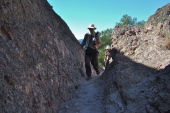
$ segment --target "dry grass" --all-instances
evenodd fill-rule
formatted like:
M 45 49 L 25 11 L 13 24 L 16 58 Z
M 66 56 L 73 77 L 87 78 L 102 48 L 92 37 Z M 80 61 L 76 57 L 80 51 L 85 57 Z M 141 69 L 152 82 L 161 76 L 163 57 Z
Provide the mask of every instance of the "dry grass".
M 165 48 L 170 50 L 170 37 L 166 39 L 164 45 L 165 43 Z

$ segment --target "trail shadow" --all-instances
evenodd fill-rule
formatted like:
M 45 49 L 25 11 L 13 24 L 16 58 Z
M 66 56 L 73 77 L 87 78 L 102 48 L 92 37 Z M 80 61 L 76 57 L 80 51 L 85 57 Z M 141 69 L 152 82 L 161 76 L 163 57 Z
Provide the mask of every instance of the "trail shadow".
M 170 109 L 170 101 L 168 98 L 170 95 L 169 91 L 170 89 L 170 63 L 165 69 L 159 70 L 158 70 L 140 63 L 135 62 L 131 59 L 127 57 L 120 53 L 118 53 L 113 61 L 103 73 L 99 78 L 99 79 L 102 83 L 103 89 L 103 93 L 104 97 L 103 98 L 104 104 L 103 104 L 106 108 L 106 112 L 110 112 L 115 113 L 124 112 L 128 113 L 133 112 L 148 112 L 152 111 L 157 112 L 168 112 Z

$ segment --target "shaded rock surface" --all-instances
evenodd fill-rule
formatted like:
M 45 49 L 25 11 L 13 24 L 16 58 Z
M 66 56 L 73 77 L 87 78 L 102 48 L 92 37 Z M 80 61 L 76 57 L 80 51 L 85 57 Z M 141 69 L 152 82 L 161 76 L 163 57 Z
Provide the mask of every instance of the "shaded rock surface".
M 59 104 L 69 97 L 70 94 L 74 91 L 76 86 L 80 83 L 84 74 L 84 59 L 82 50 L 78 51 L 80 47 L 79 43 L 68 27 L 66 23 L 56 14 L 54 12 L 51 7 L 46 0 L 1 0 L 0 3 L 0 111 L 3 113 L 9 113 L 13 112 L 18 113 L 20 112 L 25 113 L 44 113 L 57 112 Z
M 170 19 L 170 14 L 168 13 L 170 10 L 170 4 L 168 4 L 161 8 L 153 15 L 149 19 L 144 28 L 133 26 L 115 26 L 112 36 L 112 47 L 118 50 L 119 52 L 113 61 L 106 70 L 103 74 L 100 79 L 105 81 L 103 83 L 104 93 L 105 97 L 103 97 L 104 104 L 107 113 L 170 113 L 170 67 L 170 50 L 164 42 L 170 39 L 168 34 L 170 31 L 170 26 L 168 22 Z
M 170 82 L 169 84 L 170 76 L 170 71 L 168 67 L 159 71 L 158 71 L 153 68 L 148 67 L 142 64 L 138 63 L 135 62 L 121 54 L 117 54 L 116 58 L 117 56 L 118 63 L 113 63 L 108 67 L 107 71 L 104 72 L 101 78 L 103 80 L 104 94 L 103 100 L 104 102 L 104 106 L 106 106 L 106 112 L 111 113 L 119 113 L 123 112 L 128 113 L 159 113 L 159 112 L 164 113 L 168 112 L 170 109 L 170 102 L 169 98 L 170 94 Z

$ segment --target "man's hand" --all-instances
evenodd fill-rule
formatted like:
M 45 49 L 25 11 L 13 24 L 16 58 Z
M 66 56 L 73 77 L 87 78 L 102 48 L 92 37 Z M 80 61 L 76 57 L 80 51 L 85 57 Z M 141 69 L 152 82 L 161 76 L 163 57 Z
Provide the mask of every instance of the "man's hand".
M 95 44 L 95 47 L 97 47 L 101 45 L 101 43 L 97 43 L 99 44 Z
M 78 50 L 82 50 L 82 48 L 78 48 Z

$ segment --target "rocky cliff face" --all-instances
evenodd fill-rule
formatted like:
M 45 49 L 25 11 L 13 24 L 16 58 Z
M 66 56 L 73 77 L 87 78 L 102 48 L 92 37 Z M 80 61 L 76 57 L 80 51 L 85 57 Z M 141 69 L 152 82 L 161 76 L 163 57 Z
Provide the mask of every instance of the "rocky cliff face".
M 0 3 L 0 111 L 4 113 L 7 112 L 23 112 L 21 113 L 28 112 L 32 113 L 34 112 L 45 113 L 56 112 L 58 108 L 58 104 L 65 100 L 70 93 L 74 90 L 77 84 L 81 81 L 82 75 L 84 75 L 83 56 L 83 51 L 81 50 L 77 52 L 80 47 L 80 45 L 66 24 L 58 15 L 54 13 L 51 6 L 48 4 L 46 0 L 1 0 Z
M 132 59 L 136 62 L 141 63 L 154 68 L 164 68 L 170 61 L 170 57 L 169 52 L 170 48 L 170 15 L 170 4 L 167 4 L 167 5 L 160 9 L 153 15 L 152 15 L 146 23 L 144 28 L 139 27 L 135 26 L 116 26 L 113 33 L 112 37 L 112 41 L 113 41 L 112 47 L 117 49 L 126 56 L 130 57 Z M 165 15 L 163 16 L 158 16 L 160 15 Z
M 116 26 L 112 35 L 112 47 L 119 51 L 115 58 L 108 68 L 103 74 L 100 78 L 105 80 L 103 85 L 105 90 L 104 91 L 105 97 L 104 101 L 105 101 L 104 105 L 106 105 L 106 112 L 111 113 L 166 113 L 170 112 L 170 78 L 170 54 L 169 45 L 168 41 L 170 41 L 169 32 L 170 34 L 170 26 L 169 22 L 170 18 L 170 4 L 168 4 L 161 8 L 153 15 L 149 19 L 144 28 L 132 26 Z

